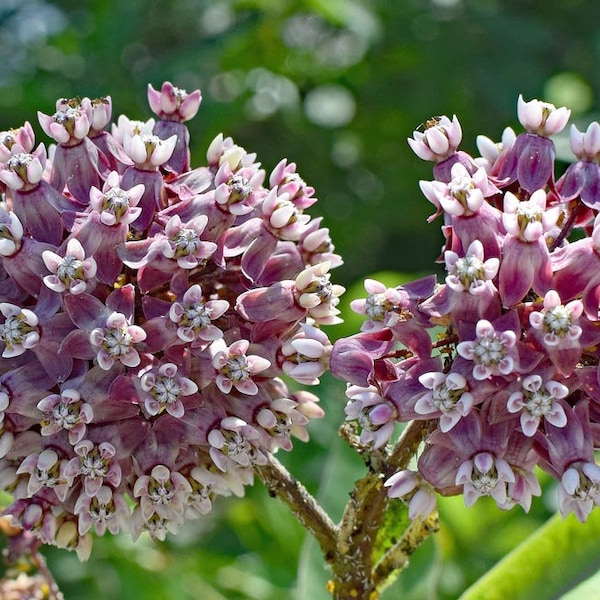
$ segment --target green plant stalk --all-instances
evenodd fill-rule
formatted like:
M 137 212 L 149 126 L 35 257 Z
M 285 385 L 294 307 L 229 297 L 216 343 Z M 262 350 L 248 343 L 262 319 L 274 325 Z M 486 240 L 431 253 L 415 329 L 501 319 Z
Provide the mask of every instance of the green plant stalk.
M 410 522 L 397 542 L 386 539 L 386 531 L 381 534 L 385 515 L 390 503 L 383 482 L 394 473 L 405 468 L 416 453 L 429 430 L 429 421 L 414 421 L 407 426 L 392 451 L 384 450 L 369 451 L 350 430 L 342 429 L 342 435 L 358 450 L 370 471 L 356 483 L 339 525 L 335 525 L 330 518 L 304 487 L 273 456 L 269 456 L 267 465 L 256 467 L 257 473 L 269 491 L 270 495 L 284 502 L 303 526 L 315 537 L 327 562 L 331 565 L 332 577 L 327 587 L 335 600 L 375 600 L 383 589 L 401 570 L 407 563 L 408 558 L 437 528 L 437 513 L 433 513 L 427 519 Z
M 600 511 L 594 510 L 585 523 L 581 523 L 571 514 L 565 520 L 558 514 L 548 520 L 546 524 L 535 532 L 501 560 L 462 595 L 459 600 L 504 600 L 508 598 L 517 598 L 521 600 L 548 600 L 558 598 L 597 570 L 600 562 Z
M 330 562 L 335 553 L 337 533 L 337 527 L 316 500 L 297 479 L 292 476 L 289 472 L 274 456 L 269 454 L 266 465 L 255 467 L 255 471 L 267 489 L 270 495 L 277 498 L 286 504 L 300 523 L 318 542 L 326 561 Z
M 439 516 L 436 508 L 429 516 L 424 519 L 419 518 L 412 521 L 399 541 L 385 553 L 374 569 L 372 579 L 379 593 L 396 578 L 399 574 L 408 564 L 410 555 L 432 534 L 438 531 L 439 527 Z

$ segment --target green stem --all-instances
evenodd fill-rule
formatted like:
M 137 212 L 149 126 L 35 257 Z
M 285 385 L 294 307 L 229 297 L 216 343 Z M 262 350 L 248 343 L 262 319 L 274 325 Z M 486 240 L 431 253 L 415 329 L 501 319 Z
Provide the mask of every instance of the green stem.
M 45 558 L 38 550 L 33 550 L 31 556 L 32 560 L 38 571 L 45 581 L 48 586 L 49 598 L 51 600 L 64 600 L 64 596 L 60 590 L 58 585 L 47 565 Z
M 272 455 L 267 455 L 268 464 L 255 467 L 256 472 L 268 490 L 270 495 L 277 498 L 286 504 L 305 529 L 310 532 L 319 544 L 326 561 L 330 562 L 335 553 L 337 533 L 337 527 L 314 498 L 299 481 L 295 479 L 279 461 Z
M 414 519 L 404 533 L 401 539 L 389 550 L 384 555 L 374 568 L 372 579 L 377 589 L 380 591 L 396 577 L 408 564 L 409 558 L 412 554 L 429 536 L 438 531 L 439 527 L 439 522 L 437 510 L 434 510 L 426 519 Z
M 427 520 L 410 525 L 399 543 L 386 552 L 377 565 L 373 564 L 375 546 L 389 502 L 386 489 L 383 484 L 387 478 L 407 466 L 428 433 L 432 424 L 428 421 L 412 421 L 407 426 L 390 454 L 385 450 L 368 451 L 349 430 L 341 430 L 343 434 L 362 456 L 371 471 L 356 483 L 339 526 L 339 531 L 336 560 L 332 562 L 333 578 L 330 587 L 335 600 L 351 598 L 372 600 L 378 597 L 382 587 L 394 572 L 398 572 L 408 557 L 436 528 Z M 424 527 L 428 530 L 425 534 Z
M 319 544 L 326 562 L 331 563 L 332 577 L 327 589 L 332 593 L 334 600 L 374 600 L 393 575 L 397 574 L 417 547 L 432 533 L 437 530 L 437 513 L 433 513 L 427 519 L 411 522 L 399 541 L 394 545 L 374 565 L 375 549 L 389 502 L 386 489 L 383 485 L 386 479 L 398 471 L 406 468 L 430 430 L 430 421 L 414 421 L 409 423 L 392 450 L 382 449 L 374 450 L 362 444 L 352 427 L 344 426 L 340 433 L 362 457 L 369 469 L 368 473 L 355 483 L 340 523 L 336 526 L 314 498 L 285 468 L 274 456 L 269 455 L 267 464 L 254 468 L 272 496 L 287 504 L 303 527 L 310 532 Z

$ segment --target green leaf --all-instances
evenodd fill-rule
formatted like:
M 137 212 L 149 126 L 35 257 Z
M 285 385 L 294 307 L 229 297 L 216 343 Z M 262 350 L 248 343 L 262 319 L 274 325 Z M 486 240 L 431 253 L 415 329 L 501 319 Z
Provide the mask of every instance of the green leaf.
M 398 500 L 390 500 L 388 508 L 384 515 L 382 524 L 377 534 L 376 542 L 373 551 L 373 562 L 376 563 L 383 555 L 387 551 L 400 540 L 411 522 L 408 516 L 408 507 L 405 503 Z
M 521 600 L 542 600 L 560 597 L 561 593 L 567 592 L 597 569 L 600 555 L 600 511 L 593 511 L 585 524 L 581 523 L 572 515 L 563 520 L 560 515 L 554 515 L 547 523 L 518 546 L 472 586 L 461 596 L 459 600 L 503 600 L 507 598 L 517 598 Z

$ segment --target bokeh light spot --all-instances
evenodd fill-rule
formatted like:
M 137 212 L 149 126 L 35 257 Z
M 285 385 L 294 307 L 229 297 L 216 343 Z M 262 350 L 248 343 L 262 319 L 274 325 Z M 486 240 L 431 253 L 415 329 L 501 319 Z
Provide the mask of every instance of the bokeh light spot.
M 356 104 L 352 93 L 346 88 L 340 85 L 334 84 L 317 86 L 307 94 L 304 105 L 306 116 L 312 122 L 320 126 L 330 128 L 334 128 L 343 126 L 349 123 L 354 117 L 356 109 Z
M 554 75 L 548 79 L 544 86 L 544 99 L 552 103 L 557 106 L 568 106 L 574 114 L 579 114 L 587 112 L 591 107 L 593 100 L 593 96 L 591 86 L 579 74 L 572 72 L 563 72 Z

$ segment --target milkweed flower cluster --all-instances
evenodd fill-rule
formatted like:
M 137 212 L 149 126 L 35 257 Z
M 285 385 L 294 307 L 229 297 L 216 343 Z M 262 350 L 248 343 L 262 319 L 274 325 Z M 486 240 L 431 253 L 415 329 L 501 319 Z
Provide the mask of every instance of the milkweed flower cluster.
M 137 122 L 122 115 L 111 126 L 112 98 L 58 99 L 54 114 L 38 113 L 41 129 L 57 143 L 50 152 L 37 142 L 30 122 L 0 135 L 0 487 L 14 497 L 5 513 L 44 542 L 76 550 L 82 558 L 90 554 L 93 535 L 129 530 L 135 539 L 145 530 L 159 540 L 189 520 L 210 512 L 215 496 L 240 495 L 253 478 L 253 468 L 266 462 L 266 453 L 292 449 L 292 437 L 307 440 L 306 423 L 323 415 L 315 394 L 289 389 L 286 378 L 313 385 L 327 368 L 332 345 L 320 326 L 340 322 L 337 305 L 343 288 L 330 280 L 330 271 L 341 264 L 325 227 L 305 211 L 317 201 L 313 189 L 298 176 L 295 164 L 282 160 L 268 177 L 253 155 L 220 134 L 209 146 L 205 166 L 191 167 L 187 121 L 197 113 L 202 99 L 199 89 L 189 94 L 167 82 L 158 90 L 148 87 L 148 101 L 157 118 Z
M 566 127 L 571 111 L 536 100 L 526 101 L 519 97 L 517 114 L 525 132 L 504 131 L 500 143 L 478 136 L 479 157 L 458 150 L 462 134 L 457 118 L 434 117 L 407 142 L 420 159 L 435 161 L 433 181 L 420 181 L 421 190 L 436 209 L 430 220 L 443 217 L 445 281 L 438 283 L 434 275 L 392 288 L 372 279 L 365 282 L 366 298 L 352 302 L 352 308 L 366 318 L 360 333 L 335 342 L 330 363 L 333 374 L 348 382 L 346 418 L 358 421 L 361 442 L 378 449 L 391 439 L 396 424 L 414 420 L 428 420 L 430 429 L 414 470 L 401 470 L 386 481 L 389 496 L 408 500 L 410 517 L 429 514 L 434 505 L 436 492 L 446 495 L 463 494 L 467 506 L 483 496 L 491 496 L 502 509 L 518 504 L 528 511 L 533 497 L 542 493 L 534 468 L 539 467 L 556 479 L 560 511 L 584 521 L 594 506 L 600 505 L 600 467 L 595 464 L 594 450 L 600 447 L 600 217 L 597 212 L 600 205 L 600 124 L 592 123 L 583 134 L 573 125 L 569 134 L 575 161 L 557 178 L 555 166 L 555 146 L 550 137 Z

